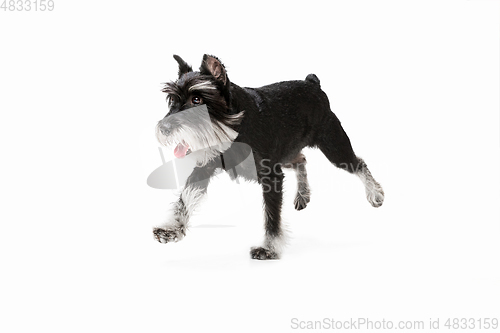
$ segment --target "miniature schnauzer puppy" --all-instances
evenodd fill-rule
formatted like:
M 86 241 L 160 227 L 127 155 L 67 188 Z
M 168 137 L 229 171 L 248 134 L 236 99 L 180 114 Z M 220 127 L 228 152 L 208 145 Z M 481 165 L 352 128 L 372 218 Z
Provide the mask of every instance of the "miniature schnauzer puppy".
M 152 230 L 155 237 L 161 244 L 181 240 L 186 234 L 190 217 L 207 190 L 210 179 L 217 171 L 232 169 L 250 155 L 254 164 L 241 170 L 254 169 L 254 176 L 249 172 L 232 173 L 233 178 L 239 176 L 256 181 L 262 186 L 263 192 L 265 239 L 261 246 L 250 248 L 251 259 L 280 259 L 285 241 L 285 234 L 281 221 L 283 174 L 282 168 L 293 168 L 296 174 L 298 189 L 294 200 L 295 210 L 305 209 L 310 200 L 310 192 L 307 177 L 305 156 L 301 152 L 304 147 L 318 147 L 332 164 L 358 176 L 364 184 L 368 202 L 374 207 L 380 207 L 385 199 L 382 187 L 372 176 L 365 162 L 355 155 L 349 139 L 336 115 L 331 111 L 327 95 L 320 89 L 320 81 L 316 75 L 310 74 L 303 80 L 280 82 L 258 88 L 243 88 L 231 82 L 224 66 L 217 57 L 204 55 L 199 71 L 195 71 L 179 56 L 173 55 L 179 66 L 178 80 L 166 84 L 163 90 L 167 95 L 170 112 L 157 124 L 156 135 L 162 145 L 175 145 L 174 154 L 179 159 L 191 153 L 196 156 L 196 166 L 187 180 L 178 200 L 174 205 L 171 218 L 165 224 Z M 200 106 L 209 113 L 204 117 L 200 116 L 202 112 Z

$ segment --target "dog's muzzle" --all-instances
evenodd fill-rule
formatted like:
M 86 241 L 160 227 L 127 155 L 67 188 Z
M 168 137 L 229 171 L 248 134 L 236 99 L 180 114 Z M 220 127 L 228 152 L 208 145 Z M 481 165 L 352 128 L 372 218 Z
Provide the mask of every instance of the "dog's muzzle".
M 158 125 L 159 128 L 158 128 L 162 135 L 166 136 L 170 135 L 173 128 L 172 124 L 168 122 L 162 121 L 160 121 Z
M 159 142 L 164 146 L 174 146 L 173 154 L 178 158 L 184 157 L 191 152 L 196 153 L 197 159 L 197 163 L 202 166 L 218 156 L 230 146 L 239 133 L 222 123 L 211 119 L 206 105 L 199 106 L 168 115 L 159 121 L 156 127 L 156 135 Z
M 172 136 L 177 125 L 176 123 L 175 125 L 168 119 L 163 119 L 158 123 L 156 131 L 157 138 L 160 143 L 165 146 L 168 144 L 172 144 L 169 137 Z M 191 153 L 191 146 L 183 140 L 180 142 L 173 143 L 176 145 L 173 152 L 176 158 L 182 158 Z
M 164 146 L 167 145 L 168 138 L 172 133 L 173 128 L 172 124 L 169 123 L 164 121 L 165 120 L 160 120 L 156 126 L 155 130 L 156 134 L 156 137 L 159 143 Z

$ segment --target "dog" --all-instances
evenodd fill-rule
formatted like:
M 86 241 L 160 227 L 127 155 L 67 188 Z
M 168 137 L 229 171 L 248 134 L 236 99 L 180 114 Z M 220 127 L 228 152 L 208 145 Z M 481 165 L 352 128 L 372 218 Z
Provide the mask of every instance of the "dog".
M 162 90 L 166 93 L 170 111 L 156 125 L 156 135 L 161 145 L 174 146 L 174 153 L 177 158 L 182 158 L 189 154 L 195 155 L 196 164 L 172 210 L 172 217 L 163 225 L 153 229 L 154 238 L 161 243 L 180 241 L 186 234 L 190 217 L 205 194 L 211 177 L 221 170 L 232 170 L 250 155 L 253 166 L 243 166 L 239 175 L 231 172 L 232 178 L 241 177 L 256 181 L 262 186 L 263 194 L 265 237 L 263 244 L 250 249 L 251 258 L 263 260 L 281 258 L 286 239 L 281 219 L 284 174 L 282 168 L 290 168 L 295 171 L 298 185 L 294 203 L 296 210 L 303 210 L 310 201 L 310 191 L 307 178 L 306 159 L 302 152 L 305 147 L 318 147 L 333 165 L 359 177 L 364 184 L 367 199 L 373 207 L 380 207 L 384 200 L 384 192 L 381 186 L 373 177 L 364 161 L 355 155 L 349 139 L 339 120 L 331 110 L 327 95 L 322 91 L 318 77 L 311 73 L 303 80 L 279 82 L 258 88 L 244 88 L 230 82 L 225 66 L 217 57 L 205 54 L 198 72 L 194 70 L 181 57 L 174 55 L 179 67 L 177 81 L 166 83 Z M 203 117 L 201 109 L 207 112 Z

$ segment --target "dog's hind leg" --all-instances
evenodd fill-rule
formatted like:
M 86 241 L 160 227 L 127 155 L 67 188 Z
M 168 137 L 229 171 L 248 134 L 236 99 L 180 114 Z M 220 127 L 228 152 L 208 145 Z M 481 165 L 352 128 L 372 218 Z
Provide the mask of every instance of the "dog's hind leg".
M 172 212 L 172 216 L 161 226 L 154 228 L 153 231 L 154 237 L 161 243 L 176 242 L 182 239 L 186 234 L 187 229 L 189 225 L 189 220 L 198 204 L 199 204 L 206 193 L 209 182 L 216 169 L 214 165 L 208 165 L 204 167 L 199 167 L 195 168 L 190 176 L 189 176 L 177 202 L 175 202 Z
M 260 247 L 253 247 L 250 252 L 251 258 L 260 260 L 275 259 L 279 259 L 284 246 L 285 246 L 285 232 L 282 227 L 281 222 L 281 217 L 283 180 L 284 176 L 279 165 L 275 165 L 272 171 L 268 174 L 260 177 L 260 182 L 263 189 L 265 224 L 265 237 L 264 244 Z
M 349 139 L 342 127 L 340 122 L 336 116 L 332 113 L 330 117 L 325 121 L 321 132 L 317 133 L 316 144 L 328 159 L 332 163 L 339 168 L 343 169 L 358 176 L 362 181 L 364 185 L 367 199 L 373 207 L 379 207 L 383 204 L 384 198 L 384 192 L 380 184 L 372 176 L 364 160 L 356 156 L 353 150 Z
M 300 152 L 295 159 L 291 162 L 282 166 L 286 167 L 293 168 L 296 174 L 297 180 L 297 192 L 294 201 L 294 205 L 296 210 L 301 210 L 305 208 L 310 201 L 310 190 L 307 177 L 306 164 L 307 162 L 305 156 Z

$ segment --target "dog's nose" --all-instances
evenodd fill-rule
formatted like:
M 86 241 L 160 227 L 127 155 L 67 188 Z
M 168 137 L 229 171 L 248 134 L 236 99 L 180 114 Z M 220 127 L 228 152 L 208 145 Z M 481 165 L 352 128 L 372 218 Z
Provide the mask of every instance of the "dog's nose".
M 160 126 L 160 130 L 162 134 L 167 136 L 171 131 L 172 129 L 172 125 L 169 123 L 161 123 Z

